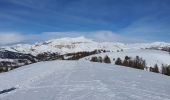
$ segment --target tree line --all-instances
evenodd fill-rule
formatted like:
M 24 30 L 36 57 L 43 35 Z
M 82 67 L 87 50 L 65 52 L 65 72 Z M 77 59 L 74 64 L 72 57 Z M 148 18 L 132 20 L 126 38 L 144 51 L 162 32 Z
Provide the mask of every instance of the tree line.
M 30 64 L 42 61 L 60 60 L 78 60 L 84 57 L 105 52 L 111 52 L 107 50 L 99 49 L 101 50 L 88 51 L 76 52 L 72 53 L 60 54 L 56 52 L 56 53 L 47 52 L 41 53 L 35 56 L 34 56 L 30 54 L 24 54 L 15 52 L 7 51 L 8 50 L 4 51 L 0 51 L 0 58 L 5 59 L 11 59 L 14 61 L 0 61 L 0 73 L 2 72 L 6 72 L 19 67 Z
M 119 65 L 128 67 L 138 69 L 144 70 L 146 69 L 151 72 L 159 73 L 170 76 L 170 65 L 164 65 L 163 63 L 161 67 L 156 64 L 153 66 L 147 67 L 146 65 L 146 61 L 142 58 L 138 56 L 136 56 L 136 57 L 132 59 L 131 57 L 125 56 L 124 59 L 121 59 L 119 56 L 117 59 L 113 58 L 113 62 L 115 62 L 115 65 Z M 94 62 L 107 63 L 111 63 L 111 59 L 106 55 L 103 59 L 101 56 L 96 57 L 98 56 L 95 56 L 91 57 L 90 61 Z M 160 68 L 162 69 L 159 69 Z

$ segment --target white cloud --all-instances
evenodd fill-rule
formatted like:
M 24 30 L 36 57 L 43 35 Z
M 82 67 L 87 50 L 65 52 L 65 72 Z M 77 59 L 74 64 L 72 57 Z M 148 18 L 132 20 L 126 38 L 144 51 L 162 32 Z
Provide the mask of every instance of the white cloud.
M 93 32 L 45 32 L 38 34 L 28 34 L 12 33 L 0 33 L 0 45 L 12 44 L 20 42 L 32 43 L 45 41 L 51 39 L 61 38 L 66 37 L 76 37 L 83 36 L 87 38 L 94 39 L 92 40 L 104 42 L 104 41 L 108 42 L 106 41 L 113 42 L 142 42 L 137 39 L 134 39 L 120 35 L 116 33 L 114 33 L 110 31 L 95 31 Z
M 25 40 L 25 36 L 22 35 L 17 33 L 10 32 L 8 33 L 0 33 L 0 45 L 2 45 L 14 43 L 20 42 Z
M 57 32 L 52 32 L 53 35 L 58 37 L 60 38 L 61 37 L 72 37 L 85 36 L 87 38 L 94 39 L 95 41 L 114 42 L 121 42 L 126 43 L 141 42 L 146 42 L 146 40 L 137 38 L 135 38 L 132 36 L 126 36 L 122 34 L 113 32 L 111 31 L 94 31 L 92 32 L 59 32 L 55 33 Z M 47 34 L 51 34 L 51 32 L 46 32 L 48 33 L 44 33 Z
M 76 37 L 83 36 L 87 38 L 94 39 L 92 40 L 98 41 L 105 42 L 103 41 L 110 42 L 139 42 L 138 40 L 126 37 L 122 35 L 120 35 L 111 31 L 95 31 L 91 32 L 45 32 L 41 34 L 43 38 L 44 37 L 45 37 L 49 39 L 55 38 L 70 37 Z

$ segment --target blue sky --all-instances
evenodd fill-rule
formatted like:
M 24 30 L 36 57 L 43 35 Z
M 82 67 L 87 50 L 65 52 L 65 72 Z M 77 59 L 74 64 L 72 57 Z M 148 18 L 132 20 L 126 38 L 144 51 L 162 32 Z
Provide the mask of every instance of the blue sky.
M 99 41 L 104 36 L 106 37 L 102 40 L 108 40 L 119 41 L 130 40 L 138 42 L 139 41 L 165 41 L 170 42 L 170 0 L 0 0 L 0 44 L 6 44 L 18 42 L 22 42 L 39 41 L 53 38 L 69 36 L 74 36 L 99 37 Z

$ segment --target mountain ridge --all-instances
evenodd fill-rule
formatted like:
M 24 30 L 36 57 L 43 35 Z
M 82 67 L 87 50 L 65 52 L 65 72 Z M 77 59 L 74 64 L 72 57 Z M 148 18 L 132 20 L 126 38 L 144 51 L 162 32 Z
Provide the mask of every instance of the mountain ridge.
M 122 49 L 132 49 L 130 48 L 137 49 L 153 48 L 157 48 L 159 49 L 163 47 L 170 47 L 170 43 L 162 42 L 143 43 L 134 43 L 128 44 L 117 42 L 97 42 L 91 39 L 86 38 L 82 36 L 81 37 L 71 38 L 69 37 L 57 39 L 53 39 L 46 41 L 38 43 L 32 44 L 18 44 L 11 46 L 0 47 L 0 50 L 6 50 L 16 52 L 24 53 L 29 54 L 36 55 L 40 53 L 46 52 L 50 52 L 52 53 L 57 52 L 62 54 L 69 53 L 84 51 L 92 51 L 96 49 L 104 49 L 112 51 L 114 51 Z

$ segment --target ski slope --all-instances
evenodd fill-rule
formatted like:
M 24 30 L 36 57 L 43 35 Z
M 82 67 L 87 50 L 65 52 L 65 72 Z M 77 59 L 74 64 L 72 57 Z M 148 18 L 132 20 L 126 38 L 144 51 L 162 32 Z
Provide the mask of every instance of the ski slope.
M 0 91 L 14 87 L 17 89 L 11 91 L 7 93 L 0 94 L 0 100 L 170 100 L 170 77 L 158 74 L 148 72 L 140 70 L 123 67 L 114 65 L 94 63 L 86 61 L 51 61 L 47 62 L 42 62 L 26 66 L 13 70 L 9 72 L 0 74 Z

